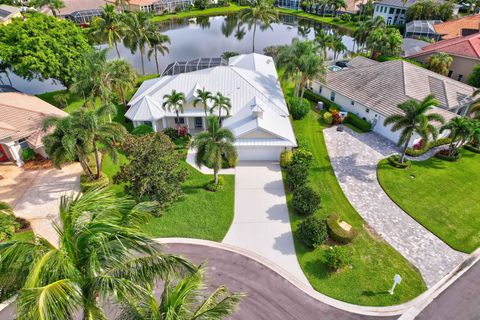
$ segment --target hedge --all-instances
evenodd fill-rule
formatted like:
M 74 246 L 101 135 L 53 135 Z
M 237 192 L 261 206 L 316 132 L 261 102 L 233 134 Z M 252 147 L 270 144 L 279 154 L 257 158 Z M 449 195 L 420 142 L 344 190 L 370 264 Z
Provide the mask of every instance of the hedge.
M 108 175 L 102 174 L 99 179 L 94 180 L 90 180 L 86 174 L 82 174 L 80 178 L 80 184 L 81 192 L 86 192 L 93 188 L 101 187 L 105 187 L 109 185 L 109 180 L 107 176 Z
M 476 147 L 470 144 L 467 144 L 463 146 L 463 148 L 469 151 L 480 154 L 480 148 L 478 147 Z
M 304 94 L 304 98 L 306 98 L 311 101 L 315 103 L 315 104 L 321 101 L 324 103 L 324 107 L 326 110 L 330 110 L 331 106 L 332 107 L 338 110 L 340 110 L 341 109 L 339 105 L 310 90 L 305 90 Z
M 420 156 L 424 154 L 434 147 L 450 144 L 451 140 L 450 138 L 441 138 L 430 142 L 425 146 L 421 149 L 416 150 L 412 148 L 407 148 L 406 154 L 410 156 L 415 157 Z
M 396 168 L 404 169 L 410 167 L 411 163 L 411 161 L 410 160 L 406 160 L 402 163 L 398 160 L 400 160 L 400 156 L 398 155 L 393 155 L 387 158 L 387 159 L 390 165 Z
M 338 213 L 333 213 L 327 217 L 326 221 L 328 229 L 328 233 L 331 239 L 339 243 L 346 244 L 352 242 L 356 238 L 358 234 L 358 230 L 353 228 L 348 231 L 342 228 L 339 223 L 340 217 Z
M 348 113 L 348 114 L 344 120 L 344 123 L 348 123 L 354 126 L 363 132 L 370 132 L 372 129 L 372 124 L 369 122 L 363 119 L 352 113 Z
M 458 161 L 461 157 L 461 153 L 460 153 L 457 151 L 456 150 L 454 155 L 448 155 L 448 150 L 439 150 L 435 155 L 436 158 L 447 161 L 452 162 Z

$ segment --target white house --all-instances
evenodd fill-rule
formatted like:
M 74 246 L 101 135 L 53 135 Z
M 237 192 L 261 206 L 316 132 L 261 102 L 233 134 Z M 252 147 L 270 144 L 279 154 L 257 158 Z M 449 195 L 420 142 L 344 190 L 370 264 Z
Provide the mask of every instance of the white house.
M 196 89 L 206 89 L 214 94 L 219 92 L 231 99 L 232 106 L 229 117 L 223 121 L 223 126 L 232 130 L 236 138 L 235 144 L 239 155 L 239 160 L 279 160 L 279 156 L 282 151 L 296 146 L 296 141 L 290 121 L 288 110 L 278 78 L 274 63 L 271 57 L 253 53 L 230 58 L 228 66 L 218 66 L 206 69 L 148 80 L 143 83 L 129 103 L 130 108 L 124 116 L 133 121 L 134 126 L 145 124 L 150 125 L 156 131 L 160 131 L 168 127 L 175 127 L 177 119 L 175 113 L 165 110 L 162 106 L 164 95 L 169 94 L 174 90 L 185 93 L 186 99 L 186 104 L 180 119 L 180 124 L 186 127 L 192 135 L 206 129 L 205 115 L 202 104 L 193 107 L 193 101 L 197 96 Z
M 390 126 L 384 126 L 384 121 L 388 116 L 400 113 L 399 104 L 411 99 L 420 101 L 432 93 L 440 103 L 440 108 L 434 108 L 432 112 L 442 114 L 447 121 L 465 112 L 468 107 L 474 88 L 465 84 L 401 60 L 388 61 L 382 63 L 359 56 L 349 62 L 350 68 L 337 71 L 329 71 L 326 76 L 325 83 L 317 81 L 312 84 L 312 90 L 340 106 L 343 111 L 351 112 L 372 123 L 372 130 L 377 133 L 396 143 L 399 139 L 400 131 L 392 132 Z M 411 145 L 415 143 L 417 139 L 412 139 Z

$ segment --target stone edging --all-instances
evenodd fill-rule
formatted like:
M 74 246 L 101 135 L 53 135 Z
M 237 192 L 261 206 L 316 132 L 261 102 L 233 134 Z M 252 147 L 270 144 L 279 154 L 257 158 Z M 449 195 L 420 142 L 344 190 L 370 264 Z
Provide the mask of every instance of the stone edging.
M 158 238 L 154 240 L 164 245 L 173 244 L 187 244 L 211 247 L 228 251 L 243 255 L 271 269 L 309 296 L 321 302 L 345 311 L 368 316 L 390 316 L 401 315 L 411 309 L 425 304 L 426 301 L 430 301 L 432 295 L 436 292 L 446 283 L 455 276 L 458 272 L 462 270 L 463 263 L 455 268 L 441 280 L 436 284 L 420 295 L 412 300 L 402 304 L 385 307 L 377 307 L 361 306 L 348 303 L 335 299 L 316 291 L 299 280 L 287 271 L 265 258 L 257 254 L 238 247 L 222 243 L 215 242 L 207 240 L 184 238 Z
M 6 308 L 15 301 L 16 297 L 16 295 L 7 300 L 1 303 L 0 304 L 0 311 L 4 310 Z

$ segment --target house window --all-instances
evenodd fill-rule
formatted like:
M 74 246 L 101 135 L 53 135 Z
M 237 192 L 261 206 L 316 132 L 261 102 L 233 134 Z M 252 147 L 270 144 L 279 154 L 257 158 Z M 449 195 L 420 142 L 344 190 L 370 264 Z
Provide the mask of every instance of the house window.
M 386 13 L 388 8 L 385 6 L 383 12 Z
M 458 79 L 456 80 L 461 81 L 463 77 L 463 75 L 459 74 L 458 77 Z
M 332 91 L 330 96 L 330 100 L 333 101 L 335 101 L 335 94 L 336 96 L 335 92 Z
M 395 10 L 394 8 L 389 8 L 389 14 L 394 14 Z
M 451 77 L 453 72 L 452 70 L 449 70 L 448 75 L 448 77 Z
M 352 107 L 355 103 L 352 99 L 350 103 L 352 105 Z
M 368 108 L 366 108 L 366 113 L 369 113 L 370 111 L 370 109 Z
M 318 91 L 321 95 L 322 91 L 322 86 L 319 86 L 319 89 Z
M 146 125 L 150 127 L 153 127 L 153 125 L 151 121 L 143 121 L 143 125 Z
M 185 118 L 181 117 L 179 119 L 180 123 L 179 121 L 180 124 L 185 124 Z M 175 124 L 178 124 L 178 119 L 176 117 L 174 118 Z
M 397 8 L 395 12 L 397 14 L 401 13 L 400 12 L 400 9 Z
M 387 24 L 387 25 L 391 25 L 392 23 L 392 17 L 388 17 Z
M 23 138 L 18 140 L 18 144 L 20 145 L 21 149 L 25 149 L 30 148 L 27 142 L 26 138 Z

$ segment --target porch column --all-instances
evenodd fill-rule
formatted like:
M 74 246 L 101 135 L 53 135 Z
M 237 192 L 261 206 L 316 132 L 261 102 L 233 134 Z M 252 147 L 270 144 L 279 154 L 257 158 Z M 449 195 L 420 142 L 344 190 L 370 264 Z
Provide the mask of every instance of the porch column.
M 168 126 L 167 119 L 168 118 L 164 117 L 162 119 L 163 128 L 166 129 Z
M 22 159 L 21 158 L 21 149 L 20 145 L 15 142 L 10 142 L 5 144 L 6 145 L 9 151 L 9 152 L 14 159 L 13 159 L 19 167 L 23 165 L 24 163 Z
M 157 120 L 153 120 L 152 123 L 152 127 L 154 131 L 154 132 L 158 132 L 159 131 L 158 128 Z

